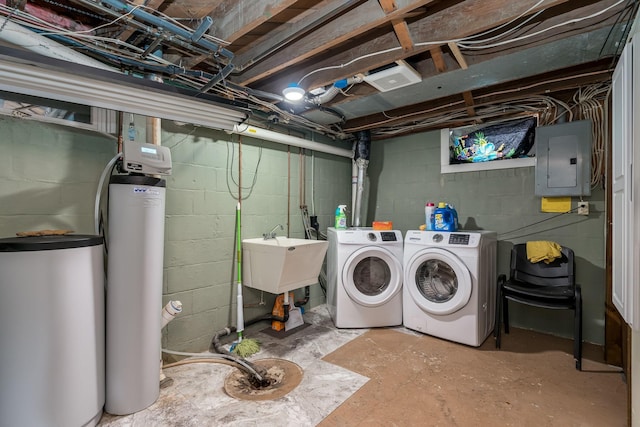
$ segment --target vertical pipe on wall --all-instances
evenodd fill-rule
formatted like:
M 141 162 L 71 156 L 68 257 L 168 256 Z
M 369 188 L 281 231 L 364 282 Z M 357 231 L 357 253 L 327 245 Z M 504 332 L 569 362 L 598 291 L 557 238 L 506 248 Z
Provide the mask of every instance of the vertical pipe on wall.
M 351 208 L 352 212 L 355 208 L 358 182 L 358 168 L 355 161 L 352 161 L 352 182 L 351 180 L 352 193 Z M 355 226 L 355 216 L 352 214 L 351 217 L 351 226 Z
M 287 161 L 288 165 L 287 178 L 287 237 L 290 237 L 290 216 L 291 194 L 291 146 L 287 144 Z
M 361 131 L 356 133 L 357 138 L 354 153 L 354 158 L 357 169 L 357 185 L 356 198 L 353 216 L 353 223 L 356 228 L 360 226 L 361 207 L 364 188 L 365 173 L 369 162 L 370 154 L 371 135 L 369 130 L 366 131 Z

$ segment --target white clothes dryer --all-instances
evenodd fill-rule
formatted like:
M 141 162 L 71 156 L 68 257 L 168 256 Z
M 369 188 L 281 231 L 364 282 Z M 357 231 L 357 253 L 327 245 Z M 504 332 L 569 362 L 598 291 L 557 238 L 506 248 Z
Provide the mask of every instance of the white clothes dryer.
M 411 230 L 406 232 L 404 245 L 403 322 L 405 327 L 427 334 L 471 346 L 479 347 L 493 330 L 495 321 L 496 276 L 497 264 L 497 236 L 495 232 L 485 231 L 470 231 L 448 232 Z
M 341 230 L 330 227 L 326 235 L 329 243 L 327 254 L 327 306 L 336 328 L 362 328 L 392 326 L 402 325 L 402 278 L 403 242 L 402 233 L 397 230 L 374 230 L 370 228 L 353 228 Z

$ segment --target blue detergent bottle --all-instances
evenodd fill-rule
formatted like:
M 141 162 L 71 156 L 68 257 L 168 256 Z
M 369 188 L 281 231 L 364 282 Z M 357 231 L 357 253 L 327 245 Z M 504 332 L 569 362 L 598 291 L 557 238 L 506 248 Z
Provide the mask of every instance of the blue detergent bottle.
M 446 203 L 440 202 L 434 213 L 434 231 L 457 231 L 457 212 L 453 209 L 449 207 Z
M 452 205 L 448 204 L 447 203 L 447 207 L 452 211 L 454 218 L 454 229 L 450 231 L 457 231 L 459 228 L 459 224 L 457 211 Z

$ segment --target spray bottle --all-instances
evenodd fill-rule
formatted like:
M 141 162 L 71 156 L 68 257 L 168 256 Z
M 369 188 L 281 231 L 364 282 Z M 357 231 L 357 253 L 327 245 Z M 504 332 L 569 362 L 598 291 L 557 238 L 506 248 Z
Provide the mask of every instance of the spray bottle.
M 346 209 L 346 205 L 340 205 L 336 208 L 335 217 L 335 228 L 338 229 L 346 229 L 347 227 Z

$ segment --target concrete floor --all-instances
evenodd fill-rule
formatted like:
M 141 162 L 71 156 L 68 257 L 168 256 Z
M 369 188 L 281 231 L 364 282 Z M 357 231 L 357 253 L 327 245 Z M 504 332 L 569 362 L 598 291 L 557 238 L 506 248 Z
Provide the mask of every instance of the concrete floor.
M 248 359 L 253 362 L 267 358 L 287 359 L 303 369 L 303 380 L 294 390 L 275 400 L 251 401 L 232 398 L 224 390 L 225 378 L 238 371 L 234 367 L 217 363 L 196 363 L 166 369 L 164 374 L 173 379 L 173 385 L 161 390 L 159 399 L 147 409 L 125 417 L 104 414 L 98 425 L 104 427 L 181 426 L 317 426 L 469 426 L 492 425 L 544 426 L 626 426 L 626 385 L 619 369 L 602 363 L 601 348 L 587 344 L 584 349 L 583 372 L 575 371 L 571 350 L 572 341 L 516 329 L 504 336 L 502 350 L 495 350 L 492 336 L 479 348 L 469 347 L 413 332 L 404 328 L 360 329 L 335 329 L 325 305 L 306 312 L 303 319 L 310 325 L 282 339 L 260 332 L 267 324 L 254 325 L 245 335 L 261 341 L 261 351 Z

